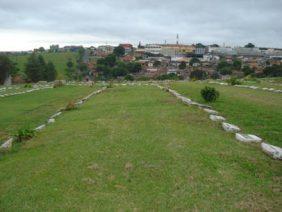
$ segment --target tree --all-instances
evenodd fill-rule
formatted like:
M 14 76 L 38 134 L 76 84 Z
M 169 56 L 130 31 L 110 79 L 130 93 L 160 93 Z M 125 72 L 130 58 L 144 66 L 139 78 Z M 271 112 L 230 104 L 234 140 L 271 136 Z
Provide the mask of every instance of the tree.
M 245 65 L 242 70 L 245 76 L 252 74 L 255 72 L 253 69 L 246 65 Z
M 56 79 L 57 73 L 57 72 L 53 63 L 49 61 L 46 66 L 46 76 L 45 80 L 49 81 L 47 82 L 54 81 Z
M 127 81 L 134 81 L 134 77 L 133 76 L 128 74 L 129 75 L 126 75 L 124 79 Z
M 125 55 L 125 51 L 124 46 L 123 48 L 120 44 L 118 47 L 115 47 L 113 52 L 117 57 L 121 57 Z
M 232 71 L 233 65 L 229 63 L 224 60 L 222 60 L 218 63 L 217 67 L 217 71 L 221 74 L 224 75 L 228 75 L 232 74 Z
M 37 57 L 38 63 L 38 71 L 40 76 L 40 80 L 47 80 L 48 76 L 47 77 L 46 67 L 46 63 L 42 55 L 40 55 Z
M 41 47 L 37 50 L 40 52 L 44 52 L 45 51 L 44 47 Z
M 241 70 L 242 62 L 239 60 L 234 60 L 233 63 L 233 68 L 236 70 Z
M 38 59 L 35 53 L 32 53 L 28 59 L 25 68 L 25 72 L 27 76 L 28 80 L 30 80 L 32 82 L 37 82 L 41 80 L 42 78 L 42 73 L 40 71 L 40 64 Z
M 0 55 L 0 84 L 3 84 L 8 76 L 10 75 L 14 76 L 18 71 L 18 68 L 16 67 L 16 63 L 12 62 L 8 56 L 4 55 Z
M 154 61 L 153 65 L 154 67 L 158 67 L 161 66 L 161 62 L 157 60 L 155 61 Z
M 182 61 L 179 65 L 179 69 L 183 70 L 186 69 L 186 62 Z
M 272 65 L 274 66 L 266 67 L 263 71 L 264 75 L 270 77 L 282 77 L 282 65 Z
M 127 66 L 127 70 L 131 73 L 137 73 L 141 71 L 142 69 L 142 67 L 140 63 L 130 62 L 132 63 L 128 63 Z
M 200 60 L 198 58 L 194 57 L 190 60 L 189 65 L 192 66 L 196 63 L 200 63 Z
M 245 45 L 245 48 L 254 48 L 255 46 L 255 45 L 251 43 L 247 43 L 249 44 Z
M 77 77 L 75 73 L 75 69 L 74 64 L 72 61 L 73 60 L 68 60 L 68 62 L 66 64 L 67 68 L 66 69 L 66 75 L 69 80 L 76 79 Z
M 81 46 L 78 50 L 78 63 L 82 62 L 83 60 L 84 55 L 85 53 L 85 49 L 82 47 Z

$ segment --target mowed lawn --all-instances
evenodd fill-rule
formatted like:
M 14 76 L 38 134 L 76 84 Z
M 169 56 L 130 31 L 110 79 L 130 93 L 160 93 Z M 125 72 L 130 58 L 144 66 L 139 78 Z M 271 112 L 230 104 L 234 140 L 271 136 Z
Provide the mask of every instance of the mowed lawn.
M 72 52 L 52 53 L 51 53 L 46 52 L 41 54 L 44 58 L 46 62 L 50 61 L 54 63 L 56 69 L 58 74 L 57 78 L 60 79 L 64 79 L 65 73 L 67 71 L 65 71 L 67 67 L 66 64 L 69 61 L 67 60 L 72 60 L 73 63 L 76 63 L 76 56 L 77 54 Z M 29 55 L 20 55 L 16 56 L 12 55 L 11 58 L 13 61 L 17 63 L 17 66 L 20 70 L 20 72 L 24 72 L 25 68 L 25 64 L 27 63 L 28 57 L 31 55 L 27 54 Z
M 172 96 L 155 87 L 122 86 L 108 89 L 103 93 L 94 97 L 78 110 L 67 112 L 57 120 L 55 124 L 49 126 L 24 145 L 20 152 L 5 155 L 0 161 L 0 210 L 67 211 L 118 211 L 140 211 L 201 210 L 205 211 L 216 210 L 266 210 L 279 211 L 281 207 L 281 182 L 282 170 L 281 161 L 276 161 L 263 154 L 257 146 L 243 144 L 235 141 L 232 135 L 227 134 L 210 122 L 202 111 L 194 107 L 183 105 Z
M 222 115 L 227 118 L 227 122 L 237 125 L 242 128 L 243 132 L 248 133 L 255 134 L 261 137 L 271 144 L 282 147 L 282 93 L 273 93 L 268 91 L 256 90 L 245 88 L 240 88 L 232 86 L 224 86 L 213 84 L 194 82 L 174 82 L 171 86 L 180 93 L 196 101 L 205 103 L 200 94 L 202 88 L 207 86 L 216 88 L 220 93 L 220 98 L 214 103 L 209 104 Z
M 47 89 L 36 91 L 30 93 L 6 97 L 0 99 L 0 141 L 10 135 L 13 135 L 18 129 L 25 128 L 33 128 L 39 125 L 44 123 L 47 119 L 49 117 L 62 107 L 66 106 L 69 101 L 78 99 L 85 96 L 96 89 L 84 86 L 64 86 L 64 87 L 53 89 Z

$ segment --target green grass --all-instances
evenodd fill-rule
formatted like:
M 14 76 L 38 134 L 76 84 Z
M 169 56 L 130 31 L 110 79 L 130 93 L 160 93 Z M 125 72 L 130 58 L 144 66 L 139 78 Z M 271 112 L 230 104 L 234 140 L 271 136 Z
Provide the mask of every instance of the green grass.
M 0 101 L 0 140 L 1 140 L 14 133 L 20 128 L 29 127 L 34 127 L 45 122 L 49 116 L 55 113 L 59 109 L 67 104 L 71 100 L 86 96 L 89 93 L 95 89 L 84 86 L 64 86 L 64 87 L 53 89 L 46 89 L 30 93 L 7 97 L 1 98 Z
M 249 85 L 256 86 L 262 88 L 267 88 L 282 89 L 282 77 L 278 77 L 274 78 L 256 78 L 252 80 L 244 80 L 243 83 L 245 85 Z
M 203 112 L 197 108 L 184 105 L 167 93 L 157 88 L 148 86 L 144 87 L 123 86 L 110 89 L 90 100 L 78 110 L 69 112 L 60 117 L 55 124 L 49 126 L 30 141 L 24 144 L 23 148 L 16 153 L 4 155 L 0 160 L 0 210 L 20 211 L 119 211 L 144 211 L 199 210 L 203 211 L 260 210 L 279 211 L 281 200 L 281 183 L 282 169 L 280 161 L 275 161 L 264 155 L 257 146 L 243 144 L 235 141 L 232 135 L 227 134 L 217 127 L 215 123 L 209 121 Z
M 58 73 L 57 79 L 64 79 L 66 66 L 67 61 L 71 58 L 74 63 L 76 62 L 76 53 L 68 52 L 64 52 L 62 53 L 44 53 L 42 54 L 47 63 L 49 61 L 50 61 L 54 63 L 55 66 Z M 27 60 L 30 55 L 20 55 L 16 56 L 11 56 L 11 59 L 17 63 L 17 65 L 21 72 L 24 72 L 25 68 L 25 63 L 26 65 Z
M 215 109 L 227 118 L 228 122 L 235 124 L 242 128 L 244 132 L 258 135 L 265 139 L 270 143 L 282 147 L 282 94 L 278 93 L 272 93 L 267 91 L 255 90 L 244 88 L 239 88 L 232 86 L 224 86 L 212 84 L 193 82 L 177 82 L 172 84 L 172 88 L 198 102 L 205 103 L 200 94 L 201 89 L 206 86 L 215 87 L 220 93 L 220 98 L 214 103 L 209 104 Z

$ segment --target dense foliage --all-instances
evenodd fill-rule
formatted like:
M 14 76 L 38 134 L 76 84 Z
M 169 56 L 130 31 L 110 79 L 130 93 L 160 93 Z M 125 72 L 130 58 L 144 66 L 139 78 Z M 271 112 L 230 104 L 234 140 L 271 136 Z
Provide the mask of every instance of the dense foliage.
M 115 47 L 113 52 L 117 57 L 121 57 L 125 55 L 125 51 L 124 46 L 123 48 L 120 44 L 118 47 Z
M 26 64 L 25 71 L 27 78 L 28 81 L 35 82 L 42 81 L 40 80 L 47 81 L 53 81 L 56 79 L 57 73 L 57 72 L 53 63 L 49 61 L 50 62 L 46 63 L 42 55 L 37 55 L 34 53 L 30 55 Z
M 178 76 L 174 73 L 169 73 L 171 74 L 166 74 L 158 76 L 156 79 L 159 80 L 179 80 L 180 79 L 179 76 Z
M 141 64 L 134 62 L 129 62 L 127 63 L 122 61 L 117 58 L 115 54 L 111 54 L 106 57 L 98 60 L 97 61 L 97 66 L 96 68 L 100 78 L 105 79 L 110 79 L 128 75 L 129 74 L 137 73 L 141 71 L 143 69 L 142 68 Z
M 219 97 L 219 93 L 215 88 L 211 87 L 208 87 L 206 86 L 205 88 L 201 90 L 201 94 L 205 101 L 209 102 L 213 102 L 217 100 L 216 99 Z
M 200 70 L 195 70 L 191 72 L 190 77 L 191 79 L 196 80 L 203 80 L 207 78 L 207 73 L 205 71 L 198 69 Z
M 282 77 L 282 65 L 272 65 L 274 66 L 267 67 L 263 70 L 263 74 L 268 77 Z
M 3 84 L 8 76 L 10 75 L 12 76 L 16 74 L 18 70 L 16 67 L 16 64 L 9 59 L 10 58 L 5 55 L 0 55 L 0 84 Z

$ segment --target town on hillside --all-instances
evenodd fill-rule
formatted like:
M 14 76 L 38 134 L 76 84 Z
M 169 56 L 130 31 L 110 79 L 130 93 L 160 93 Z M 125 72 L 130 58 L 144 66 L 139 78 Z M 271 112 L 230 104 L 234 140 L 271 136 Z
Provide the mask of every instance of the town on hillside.
M 71 80 L 88 81 L 117 79 L 120 80 L 147 80 L 151 79 L 158 80 L 165 80 L 169 79 L 178 80 L 190 79 L 201 80 L 209 78 L 216 79 L 227 79 L 232 77 L 241 78 L 246 76 L 259 77 L 274 77 L 282 75 L 282 49 L 276 48 L 271 48 L 257 47 L 253 44 L 249 43 L 242 47 L 221 46 L 216 44 L 208 45 L 204 45 L 200 43 L 188 45 L 180 43 L 177 35 L 177 41 L 173 44 L 143 44 L 139 41 L 139 45 L 135 47 L 129 43 L 122 43 L 117 46 L 103 45 L 97 47 L 69 46 L 60 47 L 59 45 L 51 45 L 49 49 L 45 49 L 41 47 L 32 51 L 14 52 L 3 52 L 12 57 L 16 55 L 54 54 L 67 53 L 72 53 L 76 55 L 75 59 L 71 58 L 64 62 L 64 79 Z M 16 74 L 13 76 L 7 75 L 5 80 L 1 81 L 6 84 L 21 82 L 34 82 L 42 80 L 50 81 L 56 79 L 55 75 L 51 77 L 43 78 L 38 77 L 32 78 L 33 75 L 26 64 L 23 65 L 26 73 L 22 79 Z

